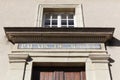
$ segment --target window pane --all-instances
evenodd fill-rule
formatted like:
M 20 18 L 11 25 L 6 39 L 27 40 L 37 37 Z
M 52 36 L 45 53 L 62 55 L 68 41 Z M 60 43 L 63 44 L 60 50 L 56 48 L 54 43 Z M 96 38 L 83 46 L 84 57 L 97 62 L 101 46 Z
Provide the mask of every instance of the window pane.
M 69 14 L 68 17 L 68 19 L 73 19 L 73 14 Z
M 45 25 L 50 25 L 50 20 L 45 20 Z
M 66 19 L 67 15 L 66 14 L 62 14 L 61 17 L 61 19 Z
M 74 20 L 68 20 L 68 25 L 74 25 Z
M 61 25 L 67 25 L 67 21 L 66 20 L 62 20 L 61 23 Z
M 52 20 L 52 25 L 57 25 L 57 20 Z

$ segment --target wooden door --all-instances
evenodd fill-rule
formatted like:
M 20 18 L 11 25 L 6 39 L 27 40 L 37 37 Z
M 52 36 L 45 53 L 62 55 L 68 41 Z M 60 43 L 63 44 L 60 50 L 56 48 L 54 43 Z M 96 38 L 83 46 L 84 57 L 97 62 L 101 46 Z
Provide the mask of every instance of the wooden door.
M 80 68 L 76 67 L 78 68 L 72 67 L 73 68 L 66 67 L 68 68 L 62 67 L 61 68 L 59 67 L 60 68 L 56 67 L 58 68 L 54 67 L 50 68 L 52 67 L 44 68 L 36 67 L 33 69 L 33 73 L 32 80 L 86 80 L 85 73 L 85 72 L 84 68 Z

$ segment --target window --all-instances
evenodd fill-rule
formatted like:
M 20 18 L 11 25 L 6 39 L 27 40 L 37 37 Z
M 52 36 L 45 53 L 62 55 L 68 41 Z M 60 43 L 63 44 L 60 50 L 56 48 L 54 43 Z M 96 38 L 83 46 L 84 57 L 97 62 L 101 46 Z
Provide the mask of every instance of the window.
M 43 23 L 43 27 L 51 28 L 60 27 L 68 28 L 69 27 L 74 27 L 75 25 L 75 18 L 74 9 L 72 8 L 50 8 L 52 9 L 48 8 L 50 9 L 46 8 L 45 10 L 44 8 L 44 15 L 43 13 L 44 17 L 43 20 L 44 18 Z
M 36 26 L 39 27 L 62 27 L 60 26 L 65 27 L 84 27 L 83 14 L 82 9 L 82 5 L 80 4 L 39 4 L 38 9 L 37 22 Z M 45 22 L 45 16 L 49 18 L 48 20 L 47 18 Z M 62 13 L 63 15 L 64 18 L 62 20 Z M 51 16 L 55 16 L 54 18 Z M 50 14 L 47 16 L 45 15 Z M 67 17 L 68 16 L 70 17 Z M 67 19 L 64 19 L 65 18 Z M 53 20 L 55 21 L 52 21 Z

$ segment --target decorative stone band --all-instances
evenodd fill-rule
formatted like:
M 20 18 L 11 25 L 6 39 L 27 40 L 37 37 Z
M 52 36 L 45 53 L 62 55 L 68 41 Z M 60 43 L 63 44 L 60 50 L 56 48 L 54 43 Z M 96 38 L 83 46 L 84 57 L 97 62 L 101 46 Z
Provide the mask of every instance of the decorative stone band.
M 100 43 L 22 43 L 18 44 L 18 49 L 101 49 L 101 47 Z
M 92 61 L 92 63 L 108 63 L 109 61 L 108 60 L 110 56 L 109 54 L 89 54 L 89 57 Z
M 28 54 L 8 54 L 9 58 L 9 62 L 12 63 L 17 63 L 26 62 L 26 61 L 28 58 Z

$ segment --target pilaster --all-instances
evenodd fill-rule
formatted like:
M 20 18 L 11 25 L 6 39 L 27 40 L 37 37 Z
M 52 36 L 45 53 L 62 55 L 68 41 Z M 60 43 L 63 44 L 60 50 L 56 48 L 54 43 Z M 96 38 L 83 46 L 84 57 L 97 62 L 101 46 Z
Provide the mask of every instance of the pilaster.
M 86 62 L 86 66 L 87 80 L 110 80 L 110 76 L 109 72 L 108 63 L 109 61 L 108 60 L 110 55 L 106 54 L 90 54 L 89 57 L 88 61 Z
M 26 61 L 28 57 L 28 54 L 10 54 L 8 55 L 9 57 L 9 65 L 8 78 L 10 80 L 24 80 L 24 77 L 26 65 Z

